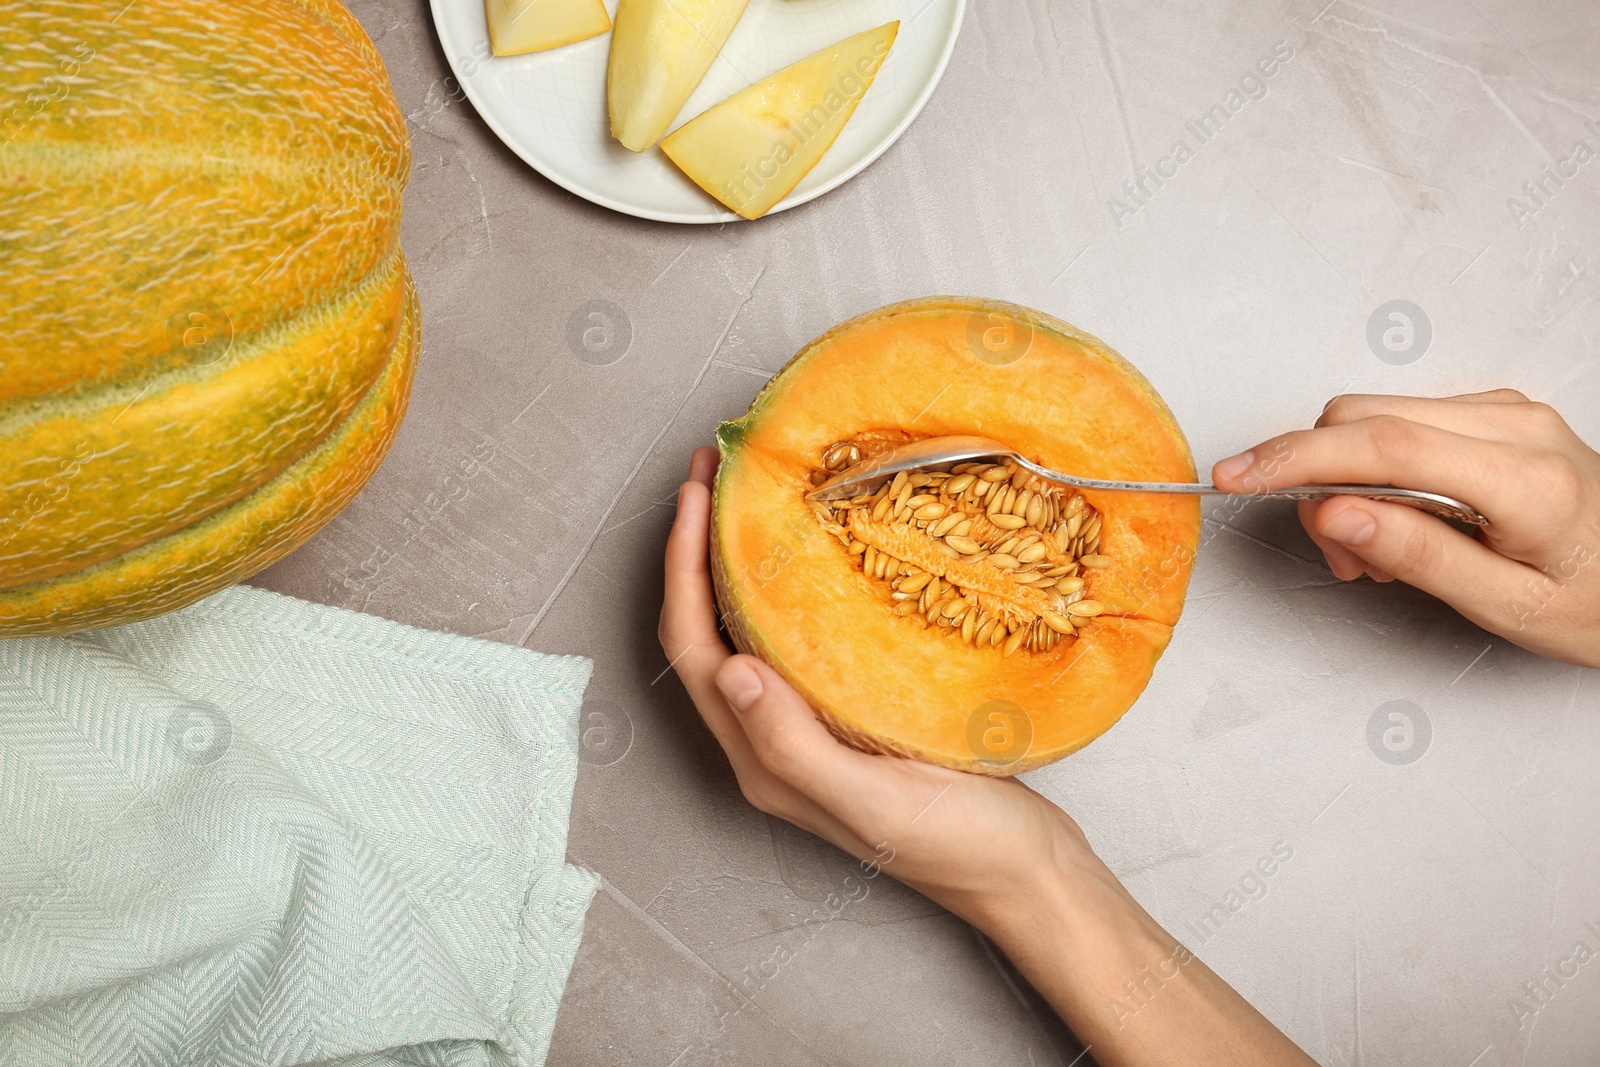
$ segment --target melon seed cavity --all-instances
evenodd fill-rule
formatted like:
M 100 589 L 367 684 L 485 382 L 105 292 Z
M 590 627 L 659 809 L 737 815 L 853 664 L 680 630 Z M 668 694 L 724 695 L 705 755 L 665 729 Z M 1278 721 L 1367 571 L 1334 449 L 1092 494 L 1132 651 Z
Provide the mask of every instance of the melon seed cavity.
M 1077 637 L 1105 607 L 1086 593 L 1085 576 L 1112 562 L 1101 551 L 1102 516 L 1078 492 L 1045 482 L 1013 463 L 956 463 L 951 468 L 901 472 L 872 493 L 844 500 L 810 502 L 814 515 L 884 596 L 894 614 L 1004 655 L 1048 652 L 1064 639 Z M 835 442 L 824 449 L 811 481 L 816 485 L 863 459 L 865 440 Z

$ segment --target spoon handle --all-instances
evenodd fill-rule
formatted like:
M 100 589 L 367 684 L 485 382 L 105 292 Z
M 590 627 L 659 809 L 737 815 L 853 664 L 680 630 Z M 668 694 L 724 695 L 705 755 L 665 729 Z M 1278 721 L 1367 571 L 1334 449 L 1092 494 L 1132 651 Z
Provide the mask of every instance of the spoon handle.
M 1245 494 L 1226 494 L 1212 484 L 1203 483 L 1129 482 L 1080 478 L 1063 479 L 1077 488 L 1097 490 L 1151 492 L 1197 495 L 1235 495 L 1304 500 L 1320 500 L 1336 495 L 1355 495 L 1410 506 L 1441 518 L 1476 526 L 1488 526 L 1488 519 L 1469 505 L 1445 495 L 1384 485 L 1306 485 Z
M 1478 510 L 1454 498 L 1444 495 L 1383 485 L 1328 485 L 1293 487 L 1261 494 L 1278 498 L 1320 500 L 1336 495 L 1353 495 L 1409 506 L 1441 518 L 1476 526 L 1487 526 L 1489 520 Z

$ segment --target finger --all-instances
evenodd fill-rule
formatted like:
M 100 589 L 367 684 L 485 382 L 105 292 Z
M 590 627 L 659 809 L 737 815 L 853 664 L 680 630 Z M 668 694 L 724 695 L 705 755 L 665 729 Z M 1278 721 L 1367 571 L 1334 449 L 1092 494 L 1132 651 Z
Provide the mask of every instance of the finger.
M 695 479 L 686 482 L 680 487 L 677 512 L 667 543 L 665 563 L 665 588 L 661 620 L 661 639 L 669 657 L 676 657 L 684 645 L 703 642 L 721 643 L 718 635 L 709 568 L 709 526 L 711 515 L 711 493 L 705 482 Z
M 774 669 L 753 656 L 733 656 L 718 673 L 718 687 L 734 709 L 756 755 L 763 766 L 845 822 L 855 824 L 862 812 L 892 814 L 902 805 L 903 795 L 885 774 L 885 763 L 894 758 L 867 754 L 840 743 L 818 719 L 810 706 Z
M 706 483 L 716 463 L 706 463 L 700 450 L 691 461 L 691 479 L 680 488 L 678 514 L 668 541 L 666 585 L 661 624 L 661 643 L 695 707 L 727 757 L 746 798 L 762 810 L 796 823 L 843 846 L 858 842 L 822 808 L 762 766 L 743 727 L 716 685 L 717 671 L 731 656 L 717 631 L 707 565 L 710 500 Z
M 765 766 L 757 754 L 743 725 L 716 684 L 717 671 L 698 663 L 678 668 L 697 709 L 722 748 L 734 772 L 743 797 L 759 810 L 785 820 L 825 839 L 860 859 L 872 855 L 875 851 L 839 819 L 815 800 Z
M 751 767 L 739 775 L 747 798 L 759 808 L 819 835 L 860 859 L 876 854 L 876 848 L 852 824 L 851 813 L 862 810 L 861 785 L 828 788 L 824 797 L 814 792 L 817 781 L 828 776 L 828 767 L 865 762 L 869 776 L 876 769 L 872 763 L 883 758 L 868 756 L 841 743 L 828 732 L 802 697 L 774 670 L 753 656 L 732 656 L 717 676 L 718 689 L 737 717 L 751 753 Z
M 742 730 L 717 691 L 714 680 L 716 671 L 730 655 L 718 631 L 707 562 L 711 497 L 704 482 L 693 478 L 680 488 L 678 510 L 666 547 L 665 590 L 658 634 L 662 649 L 712 733 L 725 750 L 736 771 L 754 760 Z
M 703 447 L 692 453 L 688 481 L 680 488 L 678 512 L 667 546 L 667 585 L 662 614 L 662 644 L 674 658 L 673 665 L 701 716 L 725 752 L 746 798 L 761 810 L 791 822 L 834 843 L 859 858 L 871 857 L 875 852 L 832 813 L 764 766 L 743 726 L 716 684 L 718 669 L 731 658 L 717 631 L 708 565 L 711 506 L 710 491 L 719 456 L 715 448 Z
M 1485 441 L 1501 443 L 1517 451 L 1525 461 L 1524 469 L 1532 471 L 1531 456 L 1540 451 L 1568 451 L 1576 436 L 1560 414 L 1547 404 L 1533 402 L 1516 390 L 1506 389 L 1436 399 L 1355 394 L 1333 398 L 1317 421 L 1318 427 L 1346 424 L 1380 416 L 1401 418 Z
M 1338 496 L 1321 503 L 1312 520 L 1317 533 L 1356 554 L 1377 580 L 1398 579 L 1440 598 L 1476 624 L 1498 632 L 1506 621 L 1502 608 L 1509 590 L 1517 589 L 1531 569 L 1506 558 L 1440 520 L 1408 507 L 1359 497 Z
M 1519 432 L 1520 420 L 1508 417 L 1507 405 L 1528 402 L 1522 394 L 1512 390 L 1498 390 L 1491 393 L 1466 394 L 1447 398 L 1433 398 L 1372 394 L 1347 394 L 1333 398 L 1316 421 L 1316 427 L 1343 425 L 1382 415 L 1392 416 L 1481 440 L 1502 441 Z
M 1366 572 L 1365 563 L 1360 557 L 1337 542 L 1322 535 L 1315 527 L 1314 517 L 1320 501 L 1299 501 L 1298 506 L 1299 518 L 1306 532 L 1321 551 L 1331 572 L 1342 581 L 1351 581 L 1359 578 Z
M 717 449 L 702 446 L 691 454 L 689 480 L 680 487 L 677 511 L 666 549 L 666 584 L 659 634 L 669 656 L 677 656 L 683 644 L 713 642 L 720 648 L 709 569 L 709 527 L 711 519 L 710 488 L 718 461 Z M 669 638 L 676 647 L 666 648 Z
M 1514 389 L 1502 388 L 1492 390 L 1434 398 L 1416 397 L 1400 394 L 1340 394 L 1329 400 L 1324 409 L 1324 415 L 1330 410 L 1343 405 L 1392 401 L 1418 401 L 1429 404 L 1439 403 L 1484 404 L 1518 404 L 1531 402 L 1526 395 Z M 1337 421 L 1351 421 L 1346 418 Z
M 1538 504 L 1527 497 L 1525 461 L 1515 448 L 1451 432 L 1393 416 L 1379 415 L 1358 422 L 1284 434 L 1247 452 L 1218 462 L 1212 470 L 1217 487 L 1233 493 L 1257 493 L 1300 484 L 1384 484 L 1448 494 L 1473 504 L 1493 522 L 1504 522 L 1527 513 L 1526 507 Z
M 1491 390 L 1454 395 L 1442 399 L 1453 402 L 1474 403 L 1512 404 L 1530 403 L 1530 398 L 1518 390 L 1507 388 L 1500 388 Z
M 691 455 L 689 479 L 700 482 L 710 488 L 713 483 L 713 478 L 719 462 L 719 453 L 716 448 L 709 446 L 703 446 L 695 450 Z

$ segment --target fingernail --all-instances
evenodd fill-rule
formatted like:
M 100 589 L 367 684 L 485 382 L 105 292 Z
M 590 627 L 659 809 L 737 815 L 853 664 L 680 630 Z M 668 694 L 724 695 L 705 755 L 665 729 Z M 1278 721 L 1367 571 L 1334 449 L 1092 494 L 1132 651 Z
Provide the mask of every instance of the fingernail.
M 716 680 L 719 688 L 724 696 L 737 711 L 747 711 L 760 697 L 763 691 L 763 683 L 757 671 L 748 664 L 734 658 L 718 674 Z
M 1322 532 L 1334 540 L 1347 545 L 1357 546 L 1366 544 L 1374 536 L 1377 527 L 1374 519 L 1365 511 L 1357 507 L 1351 506 L 1335 515 L 1322 526 Z
M 1215 465 L 1214 472 L 1216 477 L 1230 480 L 1241 476 L 1255 464 L 1254 451 L 1247 451 L 1238 455 L 1221 460 Z

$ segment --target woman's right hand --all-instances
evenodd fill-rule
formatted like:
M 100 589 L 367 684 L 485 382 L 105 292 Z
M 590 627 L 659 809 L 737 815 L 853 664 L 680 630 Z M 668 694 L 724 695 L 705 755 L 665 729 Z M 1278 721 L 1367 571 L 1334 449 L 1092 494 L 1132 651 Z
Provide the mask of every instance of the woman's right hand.
M 1379 483 L 1446 494 L 1471 503 L 1490 520 L 1475 538 L 1415 508 L 1344 495 L 1300 505 L 1301 520 L 1337 577 L 1348 581 L 1366 574 L 1381 582 L 1398 579 L 1439 597 L 1478 625 L 1534 652 L 1584 666 L 1600 666 L 1600 456 L 1580 439 L 1553 409 L 1511 389 L 1437 399 L 1376 395 L 1343 395 L 1329 403 L 1313 429 L 1284 434 L 1214 465 L 1214 482 L 1227 492 L 1248 494 L 1305 483 Z

